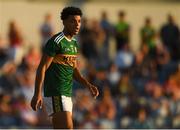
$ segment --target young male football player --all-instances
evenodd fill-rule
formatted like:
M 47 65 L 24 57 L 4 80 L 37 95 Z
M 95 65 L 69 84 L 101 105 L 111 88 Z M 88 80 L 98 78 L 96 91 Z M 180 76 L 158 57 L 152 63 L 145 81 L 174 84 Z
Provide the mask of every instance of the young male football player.
M 67 7 L 62 10 L 61 15 L 61 19 L 63 23 L 64 27 L 63 31 L 56 34 L 50 38 L 46 45 L 44 49 L 43 55 L 37 70 L 35 85 L 35 90 L 34 95 L 31 101 L 31 106 L 34 111 L 38 110 L 44 102 L 48 115 L 52 116 L 53 128 L 62 128 L 71 129 L 73 128 L 72 113 L 72 89 L 73 79 L 81 83 L 82 85 L 87 87 L 95 98 L 98 96 L 99 93 L 98 88 L 88 82 L 85 78 L 83 78 L 77 68 L 77 60 L 78 48 L 77 41 L 72 37 L 79 32 L 81 24 L 81 19 L 82 13 L 80 9 L 75 7 Z M 44 84 L 44 97 L 42 97 L 42 87 Z

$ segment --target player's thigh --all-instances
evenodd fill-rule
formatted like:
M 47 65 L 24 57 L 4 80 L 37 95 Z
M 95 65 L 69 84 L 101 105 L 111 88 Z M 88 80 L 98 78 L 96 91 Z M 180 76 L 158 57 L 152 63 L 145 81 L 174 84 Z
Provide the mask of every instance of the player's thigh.
M 73 106 L 71 97 L 63 96 L 54 96 L 50 97 L 44 97 L 44 105 L 46 109 L 47 114 L 50 116 L 54 113 L 61 112 L 59 111 L 64 112 L 62 111 L 67 112 L 65 111 L 72 113 L 72 108 Z
M 48 97 L 44 97 L 44 102 L 46 109 L 47 112 L 49 116 L 52 116 L 52 121 L 54 128 L 67 128 L 65 129 L 71 128 L 73 127 L 72 118 L 72 101 L 71 97 L 63 96 L 63 95 L 61 96 L 56 96 Z
M 70 112 L 64 111 L 62 112 L 57 112 L 52 115 L 52 120 L 53 126 L 54 128 L 63 129 L 72 129 L 73 128 L 72 113 Z

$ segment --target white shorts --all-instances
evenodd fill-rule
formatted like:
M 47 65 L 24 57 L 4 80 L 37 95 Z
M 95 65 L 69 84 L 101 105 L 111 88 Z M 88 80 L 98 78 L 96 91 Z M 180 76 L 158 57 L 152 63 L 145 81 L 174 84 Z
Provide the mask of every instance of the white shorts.
M 69 97 L 63 95 L 61 96 L 44 97 L 43 99 L 44 105 L 46 109 L 48 116 L 50 116 L 54 113 L 58 112 L 67 111 L 72 113 L 72 106 L 73 106 L 72 102 L 72 98 L 70 97 Z

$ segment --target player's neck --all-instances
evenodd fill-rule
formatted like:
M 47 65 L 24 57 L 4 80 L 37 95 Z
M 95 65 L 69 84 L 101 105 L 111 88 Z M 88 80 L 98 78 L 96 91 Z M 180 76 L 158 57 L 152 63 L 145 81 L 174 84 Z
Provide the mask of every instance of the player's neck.
M 66 38 L 68 38 L 70 41 L 73 37 L 73 35 L 68 32 L 68 31 L 64 29 L 63 32 Z

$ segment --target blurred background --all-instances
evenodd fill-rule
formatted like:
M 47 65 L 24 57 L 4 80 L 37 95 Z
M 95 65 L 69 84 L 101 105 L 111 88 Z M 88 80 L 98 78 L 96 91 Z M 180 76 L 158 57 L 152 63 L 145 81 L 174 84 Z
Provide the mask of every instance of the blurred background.
M 73 88 L 73 100 L 74 104 L 73 113 L 74 128 L 103 129 L 121 129 L 125 128 L 130 129 L 157 129 L 180 128 L 180 29 L 180 0 L 80 0 L 0 0 L 0 128 L 52 128 L 51 123 L 44 109 L 37 112 L 32 111 L 29 104 L 34 92 L 35 73 L 42 54 L 42 48 L 50 37 L 63 29 L 62 23 L 60 19 L 60 12 L 66 6 L 76 6 L 81 8 L 83 12 L 82 25 L 79 35 L 76 37 L 79 43 L 80 48 L 79 63 L 78 67 L 83 75 L 92 83 L 98 87 L 100 94 L 98 98 L 94 100 L 86 89 L 78 83 L 74 81 Z

